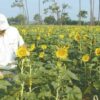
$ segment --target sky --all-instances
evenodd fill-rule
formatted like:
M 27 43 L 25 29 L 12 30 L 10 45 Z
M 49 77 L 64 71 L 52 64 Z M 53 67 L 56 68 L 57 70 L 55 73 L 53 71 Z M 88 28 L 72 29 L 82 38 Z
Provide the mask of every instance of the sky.
M 20 15 L 21 10 L 17 7 L 12 8 L 11 6 L 12 4 L 15 0 L 0 0 L 0 13 L 3 13 L 5 16 L 10 17 L 14 17 L 18 15 L 19 13 Z M 77 17 L 77 15 L 79 11 L 79 2 L 78 4 L 79 0 L 56 0 L 60 6 L 65 3 L 69 4 L 70 8 L 66 10 L 68 13 L 70 18 L 74 20 L 75 20 L 79 19 Z M 28 6 L 29 17 L 30 21 L 32 20 L 34 15 L 38 13 L 39 13 L 38 4 L 38 0 L 27 0 Z M 83 10 L 90 11 L 89 1 L 91 0 L 80 0 L 82 1 L 81 6 L 82 4 L 82 8 L 81 9 Z M 94 7 L 95 11 L 94 9 L 95 14 L 94 14 L 97 20 L 98 12 L 98 1 L 100 0 L 93 0 L 95 1 L 95 5 Z M 43 13 L 43 9 L 48 7 L 48 4 L 44 4 L 44 6 L 42 2 L 44 0 L 41 0 L 41 14 L 44 18 L 45 16 Z M 90 17 L 89 16 L 90 15 L 88 11 L 88 17 L 86 20 L 89 20 Z

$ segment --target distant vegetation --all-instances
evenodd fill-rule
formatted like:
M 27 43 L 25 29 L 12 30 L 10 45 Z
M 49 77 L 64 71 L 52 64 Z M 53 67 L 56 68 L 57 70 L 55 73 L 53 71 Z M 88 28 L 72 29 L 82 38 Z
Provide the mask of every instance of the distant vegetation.
M 63 4 L 59 6 L 58 2 L 56 1 L 58 0 L 38 0 L 38 10 L 39 10 L 34 16 L 33 14 L 33 19 L 30 23 L 29 18 L 29 8 L 27 6 L 27 0 L 17 0 L 13 1 L 13 2 L 11 6 L 12 8 L 14 7 L 18 7 L 20 10 L 20 14 L 19 14 L 15 17 L 8 18 L 9 22 L 9 23 L 14 24 L 37 24 L 35 25 L 40 24 L 44 24 L 51 25 L 49 24 L 58 25 L 78 25 L 76 24 L 81 25 L 99 25 L 100 23 L 99 24 L 100 14 L 100 0 L 98 0 L 98 19 L 96 20 L 94 13 L 94 7 L 95 3 L 94 0 L 89 0 L 90 2 L 90 11 L 86 11 L 82 9 L 82 5 L 81 0 L 79 0 L 79 12 L 78 10 L 76 17 L 77 15 L 78 20 L 75 20 L 71 19 L 67 10 L 71 8 L 71 5 L 70 5 L 66 2 Z M 45 17 L 41 15 L 44 15 L 40 13 L 42 12 L 41 9 L 41 4 L 46 5 L 48 5 L 48 7 L 44 8 L 44 13 Z M 88 15 L 89 15 L 88 12 L 90 13 L 90 20 L 86 22 L 85 19 L 87 19 Z

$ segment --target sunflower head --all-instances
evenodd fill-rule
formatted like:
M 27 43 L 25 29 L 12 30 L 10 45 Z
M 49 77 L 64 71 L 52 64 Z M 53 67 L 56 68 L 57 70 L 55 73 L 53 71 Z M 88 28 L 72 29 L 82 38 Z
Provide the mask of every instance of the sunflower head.
M 41 47 L 44 51 L 47 47 L 47 45 L 43 44 L 45 45 L 41 45 Z
M 64 35 L 62 34 L 60 34 L 59 37 L 60 39 L 64 39 Z
M 39 40 L 42 38 L 38 35 L 36 39 Z
M 32 44 L 30 48 L 28 49 L 31 51 L 33 51 L 35 48 L 35 44 Z
M 80 34 L 76 34 L 74 37 L 75 41 L 80 41 L 80 37 L 81 39 Z
M 56 52 L 56 57 L 62 59 L 66 59 L 68 56 L 68 49 L 66 47 L 63 47 L 59 48 Z
M 44 58 L 45 54 L 44 52 L 40 52 L 39 54 L 39 58 Z
M 21 48 L 20 46 L 16 52 L 17 57 L 22 58 L 30 55 L 29 51 L 28 50 L 25 46 L 21 46 Z
M 87 54 L 86 54 L 82 56 L 82 61 L 84 62 L 88 62 L 90 59 L 89 55 Z
M 95 51 L 96 56 L 100 56 L 100 48 L 96 48 Z

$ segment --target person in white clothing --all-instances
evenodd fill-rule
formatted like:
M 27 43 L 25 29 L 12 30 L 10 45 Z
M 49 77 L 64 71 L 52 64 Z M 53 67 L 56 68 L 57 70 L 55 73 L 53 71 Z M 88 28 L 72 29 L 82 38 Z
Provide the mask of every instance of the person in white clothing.
M 17 66 L 15 58 L 16 58 L 16 51 L 20 45 L 21 46 L 24 45 L 24 40 L 23 40 L 21 35 L 20 35 L 18 30 L 16 30 L 18 29 L 14 27 L 9 25 L 6 17 L 2 14 L 0 14 L 0 69 L 8 70 L 15 69 Z M 0 74 L 2 73 L 0 70 Z

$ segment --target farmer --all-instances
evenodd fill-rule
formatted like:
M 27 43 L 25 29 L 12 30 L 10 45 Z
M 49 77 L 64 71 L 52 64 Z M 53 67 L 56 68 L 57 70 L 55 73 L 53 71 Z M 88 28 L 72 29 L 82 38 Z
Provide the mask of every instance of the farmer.
M 24 45 L 24 42 L 21 36 L 18 31 L 15 27 L 9 25 L 6 17 L 2 14 L 0 14 L 0 75 L 3 75 L 3 72 L 10 71 L 14 69 L 16 69 L 17 65 L 16 60 L 15 62 L 16 55 L 16 51 L 20 45 L 21 46 Z

